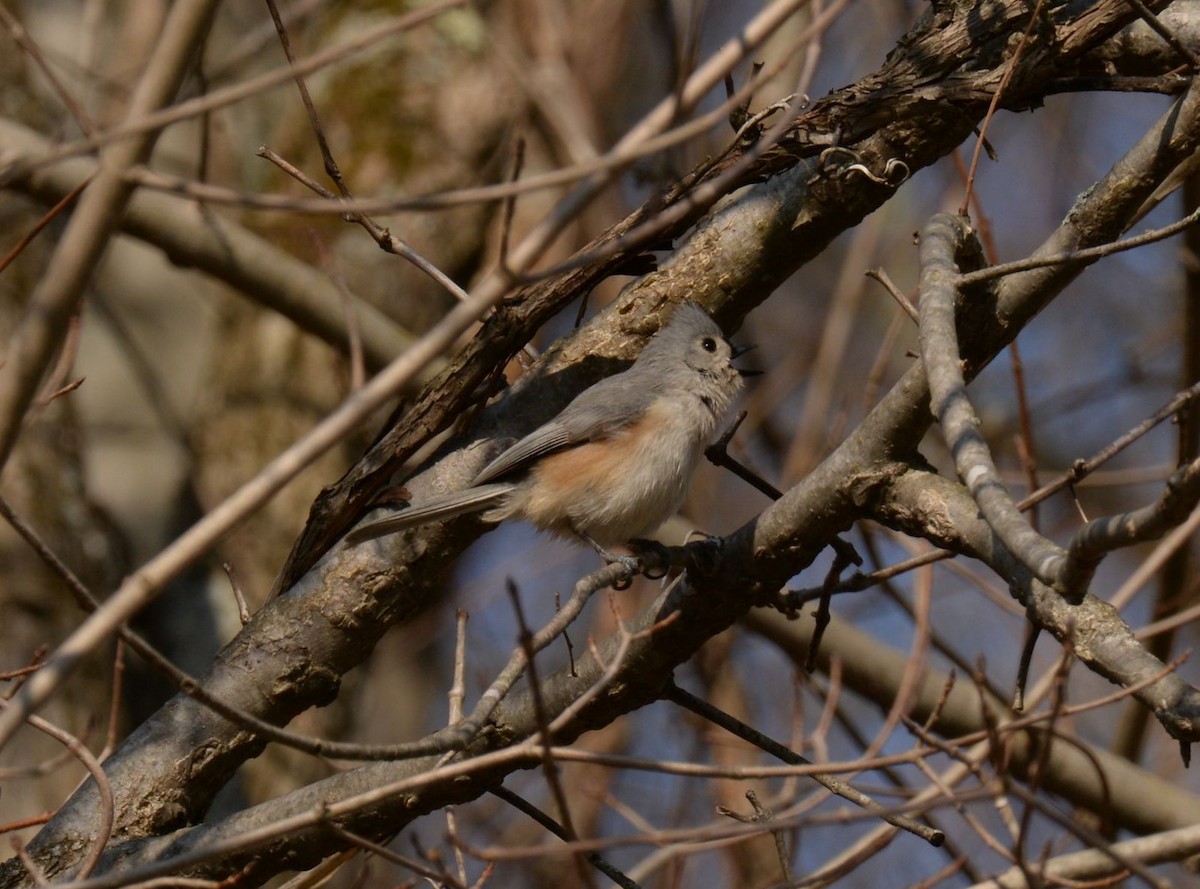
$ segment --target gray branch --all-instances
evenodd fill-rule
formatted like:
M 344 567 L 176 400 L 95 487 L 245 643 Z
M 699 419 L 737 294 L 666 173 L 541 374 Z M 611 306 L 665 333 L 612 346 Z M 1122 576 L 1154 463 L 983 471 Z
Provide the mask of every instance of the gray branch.
M 1061 587 L 1068 590 L 1086 590 L 1097 566 L 1106 554 L 1117 549 L 1157 539 L 1184 522 L 1200 501 L 1200 459 L 1182 467 L 1171 476 L 1161 497 L 1154 503 L 1135 511 L 1089 521 L 1074 534 L 1067 551 L 1067 559 L 1062 569 Z
M 984 525 L 970 537 L 953 524 L 976 508 L 960 485 L 934 477 L 952 509 L 916 511 L 901 495 L 918 444 L 931 422 L 925 368 L 917 363 L 821 467 L 745 527 L 716 544 L 711 573 L 691 571 L 691 580 L 638 616 L 630 630 L 648 632 L 629 646 L 613 682 L 571 716 L 558 737 L 565 742 L 657 698 L 679 664 L 813 560 L 835 534 L 863 516 L 911 517 L 910 532 L 942 540 L 984 560 L 1022 592 L 1034 621 L 1072 643 L 1090 668 L 1121 683 L 1163 667 L 1120 631 L 1121 620 L 1091 598 L 1074 609 L 1032 577 Z M 754 173 L 768 180 L 745 189 L 704 219 L 661 270 L 630 288 L 616 306 L 553 349 L 518 388 L 484 413 L 411 482 L 419 487 L 471 472 L 496 440 L 524 433 L 586 384 L 630 359 L 672 302 L 686 295 L 699 299 L 731 326 L 833 237 L 890 198 L 892 189 L 831 171 L 820 177 L 802 138 L 770 156 Z M 341 675 L 363 659 L 384 631 L 423 609 L 440 590 L 439 577 L 481 528 L 467 519 L 369 547 L 331 547 L 293 587 L 260 612 L 216 659 L 204 683 L 211 693 L 260 717 L 280 723 L 337 695 Z M 361 811 L 355 826 L 368 836 L 384 837 L 425 812 L 473 797 L 523 763 L 481 769 L 467 778 L 429 774 L 431 760 L 366 765 L 213 826 L 196 828 L 213 796 L 243 761 L 261 751 L 264 741 L 181 694 L 135 731 L 105 764 L 117 798 L 118 829 L 128 844 L 113 852 L 112 867 L 153 860 L 165 871 L 195 859 L 171 859 L 264 823 L 402 776 L 427 775 L 420 792 L 401 792 Z M 1028 8 L 1014 2 L 983 24 L 966 9 L 947 7 L 923 20 L 881 71 L 831 97 L 803 119 L 809 136 L 843 131 L 871 169 L 898 155 L 914 171 L 954 148 L 982 116 L 1006 59 L 987 70 L 971 51 L 985 23 L 999 40 L 1024 26 Z M 1160 153 L 1127 157 L 1118 178 L 1087 193 L 1056 235 L 1055 245 L 1104 243 L 1121 233 L 1142 201 L 1194 145 L 1193 92 L 1156 129 Z M 466 406 L 469 394 L 446 395 L 460 379 L 482 380 L 522 344 L 530 328 L 580 293 L 530 288 L 498 312 L 453 372 L 423 395 L 409 419 L 417 427 L 440 409 L 453 418 Z M 997 286 L 998 304 L 976 307 L 982 318 L 960 345 L 972 376 L 1079 272 L 1078 264 L 1015 277 Z M 1030 49 L 1028 73 L 1012 93 L 1027 103 L 1037 98 L 1040 82 L 1109 37 L 1134 14 L 1116 0 L 1097 4 L 1075 20 L 1058 23 L 1060 43 Z M 53 874 L 71 865 L 75 847 L 95 830 L 94 794 L 86 786 L 67 802 L 29 850 Z M 579 662 L 579 676 L 545 676 L 539 693 L 547 714 L 561 714 L 602 677 L 618 643 L 613 640 Z M 480 756 L 538 730 L 530 698 L 526 692 L 502 700 L 469 755 Z M 317 853 L 318 825 L 263 841 L 250 882 L 260 881 Z M 1176 738 L 1198 738 L 1195 691 L 1171 675 L 1155 686 L 1155 712 Z M 397 444 L 399 456 L 432 430 L 419 429 Z M 942 60 L 945 94 L 938 95 L 933 60 Z M 6 885 L 25 880 L 18 866 L 1 872 Z
M 934 217 L 921 231 L 920 332 L 921 355 L 928 375 L 931 394 L 931 409 L 937 418 L 960 477 L 994 532 L 1011 552 L 1017 553 L 1038 579 L 1053 586 L 1060 575 L 1065 556 L 1063 550 L 1039 534 L 1021 514 L 1003 484 L 979 429 L 980 422 L 967 395 L 956 325 L 957 280 L 961 270 L 956 257 L 969 246 L 976 246 L 965 219 L 942 214 Z
M 176 266 L 197 269 L 226 284 L 340 350 L 345 350 L 351 338 L 345 301 L 337 286 L 325 275 L 246 228 L 185 198 L 141 189 L 132 195 L 120 223 L 121 231 L 161 250 Z M 7 188 L 52 205 L 95 173 L 98 162 L 80 157 L 27 171 L 5 182 Z M 353 300 L 367 368 L 377 370 L 411 345 L 414 338 L 384 314 L 359 298 Z M 39 156 L 51 150 L 50 140 L 13 121 L 0 118 L 0 155 Z

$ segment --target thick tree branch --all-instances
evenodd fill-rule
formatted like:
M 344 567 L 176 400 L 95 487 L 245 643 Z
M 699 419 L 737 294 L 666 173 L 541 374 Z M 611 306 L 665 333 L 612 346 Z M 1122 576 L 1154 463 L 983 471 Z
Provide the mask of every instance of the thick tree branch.
M 892 188 L 826 173 L 795 158 L 817 152 L 818 142 L 797 142 L 772 153 L 751 174 L 768 180 L 746 190 L 704 219 L 661 270 L 631 287 L 617 306 L 556 347 L 509 395 L 474 419 L 458 440 L 409 483 L 414 493 L 467 478 L 497 440 L 519 434 L 554 412 L 581 387 L 630 359 L 639 343 L 656 330 L 670 303 L 692 295 L 732 326 L 790 272 L 823 248 L 831 238 L 891 196 Z M 616 681 L 572 718 L 561 737 L 572 737 L 656 698 L 679 663 L 811 561 L 838 531 L 882 508 L 877 501 L 912 455 L 931 422 L 923 368 L 916 364 L 826 462 L 757 519 L 719 543 L 713 573 L 693 572 L 692 580 L 638 618 L 634 631 L 655 630 L 631 645 Z M 339 675 L 363 657 L 387 627 L 416 613 L 438 590 L 437 578 L 480 529 L 469 519 L 364 547 L 299 546 L 302 555 L 288 573 L 288 591 L 257 616 L 219 657 L 205 682 L 211 691 L 262 716 L 281 721 L 336 694 Z M 1014 27 L 1023 27 L 1027 6 L 1015 3 L 986 23 L 994 42 L 982 38 L 968 10 L 943 10 L 950 20 L 924 19 L 880 73 L 830 97 L 803 125 L 842 133 L 872 169 L 897 156 L 913 169 L 930 164 L 967 136 L 988 100 L 1004 56 L 995 52 Z M 120 827 L 126 835 L 162 831 L 196 820 L 239 763 L 262 748 L 260 741 L 180 696 L 136 731 L 110 762 Z M 619 263 L 620 257 L 610 257 L 555 280 L 530 287 L 502 305 L 447 373 L 427 389 L 411 412 L 317 509 L 321 538 L 359 518 L 375 492 L 418 445 L 464 411 L 476 392 L 545 319 Z M 1140 159 L 1143 174 L 1119 194 L 1106 186 L 1088 194 L 1064 224 L 1073 244 L 1101 243 L 1123 231 L 1137 202 L 1194 144 L 1174 128 L 1191 117 L 1177 109 L 1160 127 L 1160 154 Z M 1035 286 L 1005 289 L 1005 312 L 997 318 L 988 305 L 962 346 L 973 375 L 1079 272 L 1074 266 L 1044 275 Z M 1060 24 L 1054 66 L 1057 73 L 1133 16 L 1121 3 L 1101 3 Z M 88 837 L 93 817 L 85 792 L 70 800 L 37 840 L 36 855 L 65 854 L 77 837 Z M 500 743 L 536 728 L 526 695 L 502 700 L 484 737 Z M 547 676 L 540 691 L 548 713 L 561 713 L 605 668 L 585 657 L 578 682 Z M 384 836 L 425 808 L 398 810 L 389 800 L 365 817 L 368 835 Z M 1030 103 L 1049 76 L 1049 50 L 1042 47 L 1014 95 Z M 1080 626 L 1057 627 L 1105 671 L 1110 649 Z M 597 247 L 622 234 L 655 209 L 651 205 L 598 241 Z M 1177 738 L 1196 732 L 1183 708 L 1172 711 Z M 1066 616 L 1048 606 L 1034 617 L 1049 624 Z M 971 55 L 969 38 L 981 41 L 983 55 Z M 1191 691 L 1175 687 L 1177 702 L 1187 703 Z M 473 780 L 464 791 L 466 798 L 483 788 Z M 517 764 L 487 772 L 490 781 Z M 191 782 L 178 783 L 183 768 Z
M 921 243 L 921 355 L 929 374 L 933 412 L 937 416 L 960 477 L 984 517 L 1004 545 L 1042 583 L 1051 587 L 1073 603 L 1081 601 L 1102 558 L 1114 549 L 1157 538 L 1184 521 L 1200 499 L 1200 467 L 1194 463 L 1180 469 L 1170 480 L 1161 501 L 1132 513 L 1091 521 L 1077 532 L 1066 550 L 1036 532 L 1008 493 L 991 458 L 990 449 L 979 431 L 980 422 L 967 394 L 956 326 L 956 299 L 963 270 L 957 256 L 964 251 L 979 254 L 966 220 L 940 214 L 923 228 Z
M 1189 743 L 1200 740 L 1200 693 L 1174 673 L 1164 673 L 1165 665 L 1134 638 L 1133 632 L 1112 606 L 1090 595 L 1074 606 L 1034 576 L 1028 567 L 1002 544 L 991 525 L 980 517 L 977 505 L 962 485 L 928 472 L 913 470 L 898 474 L 887 483 L 878 500 L 875 517 L 884 524 L 934 542 L 937 546 L 981 560 L 1005 580 L 1035 626 L 1048 631 L 1062 642 L 1070 642 L 1077 658 L 1093 671 L 1126 688 L 1140 686 L 1134 696 L 1153 711 L 1166 730 L 1179 741 Z
M 1138 510 L 1090 521 L 1076 532 L 1068 546 L 1061 587 L 1069 591 L 1087 589 L 1096 568 L 1105 555 L 1117 549 L 1157 539 L 1184 522 L 1200 500 L 1200 461 L 1195 461 L 1178 469 L 1168 480 L 1163 494 L 1156 502 Z
M 603 355 L 621 354 L 624 360 L 660 324 L 662 300 L 695 299 L 732 325 L 839 235 L 891 198 L 895 188 L 834 170 L 822 175 L 814 160 L 830 145 L 847 146 L 884 180 L 888 161 L 901 161 L 911 173 L 936 162 L 968 138 L 984 113 L 1007 64 L 1001 52 L 1011 35 L 1022 31 L 1030 9 L 1022 3 L 1006 3 L 981 24 L 969 7 L 956 7 L 947 18 L 927 13 L 878 71 L 826 97 L 798 117 L 787 137 L 764 153 L 733 186 L 761 182 L 706 218 L 659 271 L 638 283 L 615 327 L 594 328 L 576 339 L 569 353 L 542 368 L 547 375 L 572 364 L 571 358 L 604 341 Z M 720 175 L 740 161 L 742 151 L 732 150 L 718 163 L 706 164 L 581 250 L 567 274 L 523 289 L 498 310 L 442 377 L 429 385 L 405 416 L 347 475 L 319 498 L 281 576 L 278 589 L 290 587 L 363 513 L 372 499 L 420 445 L 466 409 L 477 390 L 532 337 L 541 324 L 629 259 L 606 251 L 641 224 L 684 200 L 698 183 Z M 1055 34 L 1022 55 L 1021 71 L 1005 91 L 1015 108 L 1039 105 L 1050 80 L 1138 17 L 1122 0 L 1102 0 L 1077 11 L 1064 9 Z M 536 400 L 552 412 L 597 376 L 592 371 L 564 376 L 551 395 Z M 510 429 L 496 430 L 485 420 L 473 437 L 520 434 L 549 414 L 518 400 L 514 409 L 530 411 Z M 698 216 L 699 209 L 662 234 L 662 238 L 681 236 Z
M 1009 496 L 979 429 L 979 419 L 967 396 L 956 326 L 957 279 L 963 270 L 957 256 L 965 251 L 978 257 L 980 252 L 964 219 L 942 214 L 934 217 L 921 231 L 920 329 L 921 357 L 927 371 L 931 392 L 931 408 L 940 424 L 959 476 L 990 525 L 1009 551 L 1019 555 L 1034 574 L 1047 585 L 1057 584 L 1065 558 L 1063 550 L 1036 532 Z
M 332 280 L 249 230 L 190 200 L 142 189 L 132 195 L 120 223 L 123 232 L 161 250 L 174 265 L 200 270 L 295 323 L 297 327 L 327 342 L 336 349 L 346 351 L 350 339 L 345 299 Z M 413 343 L 413 336 L 368 303 L 354 300 L 364 360 L 370 371 L 378 370 Z M 98 163 L 81 157 L 22 173 L 6 183 L 6 187 L 46 203 L 53 203 L 93 175 Z M 32 157 L 49 151 L 50 141 L 17 123 L 0 118 L 0 152 L 15 151 Z
M 0 377 L 0 468 L 5 464 L 17 439 L 24 415 L 53 356 L 61 344 L 70 317 L 76 311 L 86 285 L 109 240 L 116 231 L 132 190 L 123 177 L 127 169 L 149 157 L 160 130 L 153 128 L 114 144 L 103 152 L 99 172 L 81 198 L 61 238 L 47 272 L 29 298 L 29 304 L 8 345 L 6 373 Z M 124 121 L 136 122 L 168 103 L 174 96 L 190 65 L 195 49 L 203 43 L 218 3 L 214 0 L 191 0 L 173 6 L 145 71 L 132 94 Z

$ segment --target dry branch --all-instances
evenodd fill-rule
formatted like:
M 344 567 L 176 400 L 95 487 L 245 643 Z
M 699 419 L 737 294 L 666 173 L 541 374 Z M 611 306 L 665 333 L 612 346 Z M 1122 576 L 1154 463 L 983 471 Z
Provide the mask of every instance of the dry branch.
M 448 448 L 409 483 L 415 493 L 466 478 L 484 459 L 493 441 L 525 432 L 588 383 L 626 362 L 684 294 L 710 307 L 731 328 L 784 278 L 894 193 L 892 186 L 821 166 L 818 157 L 834 140 L 856 152 L 868 170 L 883 171 L 895 159 L 914 172 L 943 156 L 971 134 L 1006 67 L 1005 41 L 1026 26 L 1026 3 L 993 4 L 994 16 L 981 23 L 969 8 L 940 8 L 923 18 L 878 72 L 818 103 L 798 119 L 789 139 L 769 150 L 729 186 L 753 185 L 703 218 L 660 269 L 629 289 L 617 305 L 559 344 L 509 395 L 479 413 Z M 579 661 L 578 674 L 542 676 L 537 697 L 550 720 L 568 714 L 555 739 L 563 743 L 660 697 L 678 665 L 813 560 L 838 532 L 862 517 L 874 517 L 983 560 L 1021 592 L 1033 620 L 1066 640 L 1091 668 L 1122 683 L 1141 681 L 1163 666 L 1119 631 L 1120 621 L 1090 599 L 1076 609 L 1036 583 L 973 516 L 974 503 L 957 484 L 926 474 L 915 449 L 931 422 L 924 370 L 917 364 L 828 460 L 752 523 L 704 549 L 688 578 L 633 622 L 634 641 L 618 661 L 615 639 Z M 371 547 L 343 548 L 334 542 L 417 447 L 464 412 L 544 321 L 630 258 L 604 249 L 668 206 L 685 205 L 692 188 L 732 167 L 743 153 L 737 149 L 599 238 L 584 253 L 596 260 L 509 296 L 445 373 L 429 385 L 410 411 L 314 510 L 313 530 L 299 541 L 280 594 L 218 656 L 204 682 L 209 691 L 257 716 L 280 723 L 337 695 L 341 674 L 362 660 L 383 632 L 424 608 L 439 590 L 438 578 L 481 529 L 465 520 Z M 224 876 L 253 861 L 246 883 L 260 883 L 281 870 L 308 864 L 346 842 L 322 832 L 322 819 L 332 817 L 365 838 L 384 838 L 426 812 L 475 797 L 511 771 L 537 763 L 537 752 L 509 749 L 539 729 L 531 696 L 527 693 L 505 697 L 467 750 L 472 760 L 441 769 L 433 758 L 365 765 L 213 825 L 197 827 L 214 794 L 264 742 L 182 694 L 136 730 L 107 763 L 123 846 L 111 848 L 110 869 L 152 862 L 153 872 Z M 1050 246 L 1088 245 L 1116 238 L 1151 191 L 1196 144 L 1174 121 L 1191 122 L 1190 95 L 1148 138 L 1159 146 L 1152 156 L 1135 155 L 1076 208 Z M 1135 17 L 1133 11 L 1116 0 L 1059 12 L 1023 57 L 1007 99 L 1013 108 L 1034 106 L 1064 73 Z M 1080 270 L 1060 267 L 1002 282 L 962 345 L 974 373 Z M 72 850 L 96 832 L 95 790 L 79 790 L 29 848 L 35 861 L 53 875 L 73 866 Z M 1138 693 L 1181 741 L 1197 737 L 1195 692 L 1171 674 Z M 664 234 L 680 237 L 707 207 L 698 206 Z M 7 886 L 25 879 L 18 865 L 1 872 Z M 88 886 L 118 885 L 123 875 L 113 872 Z M 603 690 L 572 710 L 588 687 Z M 942 495 L 936 504 L 918 495 L 929 491 Z

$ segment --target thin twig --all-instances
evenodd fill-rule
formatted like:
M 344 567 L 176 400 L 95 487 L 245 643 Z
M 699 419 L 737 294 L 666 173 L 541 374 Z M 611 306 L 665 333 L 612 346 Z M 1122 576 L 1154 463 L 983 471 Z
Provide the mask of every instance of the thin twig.
M 719 439 L 707 447 L 704 452 L 705 458 L 714 465 L 728 470 L 747 483 L 773 500 L 777 500 L 784 496 L 782 492 L 729 454 L 728 445 L 747 416 L 747 412 L 743 410 L 739 412 Z
M 93 172 L 54 204 L 38 221 L 30 231 L 26 232 L 0 261 L 0 272 L 4 271 L 28 246 L 34 239 L 41 232 L 78 198 L 95 177 L 97 173 Z
M 509 242 L 515 206 L 516 194 L 503 199 L 499 249 L 499 267 L 511 275 L 511 271 L 508 260 Z M 524 162 L 525 148 L 525 139 L 519 136 L 514 144 L 512 166 L 509 181 L 514 183 L 519 181 Z
M 58 76 L 54 66 L 49 64 L 37 43 L 32 39 L 24 25 L 4 6 L 0 4 L 0 22 L 9 32 L 14 41 L 40 71 L 85 135 L 92 138 L 98 134 L 97 127 L 81 104 Z
M 966 216 L 971 199 L 975 177 L 981 154 L 987 142 L 987 133 L 999 104 L 1012 77 L 1018 70 L 1018 64 L 1033 31 L 1042 21 L 1043 0 L 1038 0 L 1029 15 L 1029 20 L 1007 63 L 999 84 L 993 94 L 983 120 L 978 129 L 978 134 L 966 178 L 966 187 L 963 201 L 958 211 L 960 216 Z
M 331 818 L 327 818 L 324 822 L 325 829 L 354 847 L 363 850 L 424 877 L 440 886 L 445 885 L 453 889 L 466 889 L 466 883 L 455 879 L 446 869 L 436 870 L 408 857 L 400 855 L 388 847 L 372 841 L 342 827 Z
M 533 646 L 533 635 L 526 621 L 518 589 L 514 581 L 510 577 L 505 584 L 517 620 L 519 644 L 524 654 L 536 724 L 541 742 L 542 771 L 559 812 L 563 838 L 570 843 L 580 838 L 574 826 L 567 798 L 561 783 L 559 770 L 551 751 L 552 736 L 548 730 L 549 719 L 539 680 Z M 588 886 L 595 886 L 585 858 L 577 854 L 573 856 L 581 880 Z
M 115 646 L 111 683 L 112 687 L 106 733 L 103 747 L 96 757 L 98 761 L 103 762 L 116 746 L 124 704 L 122 691 L 124 686 L 126 657 L 126 642 L 118 637 Z
M 70 752 L 85 767 L 95 783 L 99 799 L 95 834 L 92 838 L 87 853 L 72 879 L 80 880 L 86 879 L 96 867 L 112 834 L 115 815 L 115 803 L 112 788 L 100 763 L 88 748 L 78 738 L 35 714 L 27 717 L 28 724 L 64 745 Z M 0 698 L 0 710 L 9 711 L 11 703 Z M 35 869 L 30 873 L 36 877 L 37 873 Z
M 560 824 L 540 809 L 514 792 L 502 786 L 490 789 L 492 794 L 526 815 L 559 838 L 568 842 L 571 838 Z M 596 852 L 582 853 L 589 863 L 623 889 L 641 889 L 638 884 Z
M 1012 262 L 995 265 L 959 275 L 957 284 L 963 290 L 981 283 L 1017 273 L 1060 265 L 1086 262 L 1154 243 L 1175 235 L 1200 222 L 1200 208 L 1176 222 L 1130 237 L 1092 247 L 1058 253 L 1047 256 L 1038 256 Z
M 130 117 L 92 137 L 66 144 L 39 155 L 36 159 L 17 163 L 19 170 L 0 170 L 9 175 L 28 173 L 54 165 L 66 159 L 90 154 L 107 145 L 150 132 L 235 104 L 294 78 L 298 74 L 305 75 L 322 69 L 364 51 L 389 38 L 417 27 L 451 10 L 467 5 L 471 0 L 435 0 L 427 5 L 388 21 L 379 27 L 356 36 L 342 44 L 322 50 L 292 65 L 283 66 L 208 94 L 175 103 L 158 111 Z
M 902 290 L 893 283 L 887 272 L 882 269 L 868 269 L 865 273 L 867 277 L 882 284 L 884 290 L 887 290 L 889 296 L 896 301 L 896 305 L 900 306 L 906 315 L 916 322 L 917 318 L 917 307 L 912 304 L 912 300 L 908 299 Z
M 672 683 L 666 690 L 664 697 L 674 703 L 725 729 L 787 763 L 798 765 L 814 765 L 808 760 L 767 736 L 731 717 L 723 712 Z M 865 809 L 882 812 L 884 807 L 848 784 L 828 774 L 813 773 L 813 779 L 835 794 Z M 935 847 L 941 845 L 945 838 L 943 833 L 905 816 L 883 813 L 881 817 L 890 824 L 924 839 Z
M 250 614 L 246 599 L 234 569 L 232 562 L 224 561 L 221 566 L 226 575 L 238 612 L 240 623 L 244 626 L 250 621 Z

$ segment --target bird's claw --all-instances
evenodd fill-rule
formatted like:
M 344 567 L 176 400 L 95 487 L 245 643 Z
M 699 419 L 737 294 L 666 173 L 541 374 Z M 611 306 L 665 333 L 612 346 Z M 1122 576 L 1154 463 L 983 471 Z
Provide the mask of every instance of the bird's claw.
M 637 555 L 642 574 L 648 579 L 655 580 L 665 577 L 669 571 L 672 564 L 672 556 L 670 548 L 656 541 L 638 538 L 630 541 L 628 545 L 634 550 Z
M 638 574 L 642 573 L 643 567 L 640 559 L 634 556 L 608 554 L 607 558 L 610 564 L 619 564 L 626 570 L 626 575 L 612 583 L 613 589 L 617 591 L 627 590 L 632 586 L 633 580 Z

